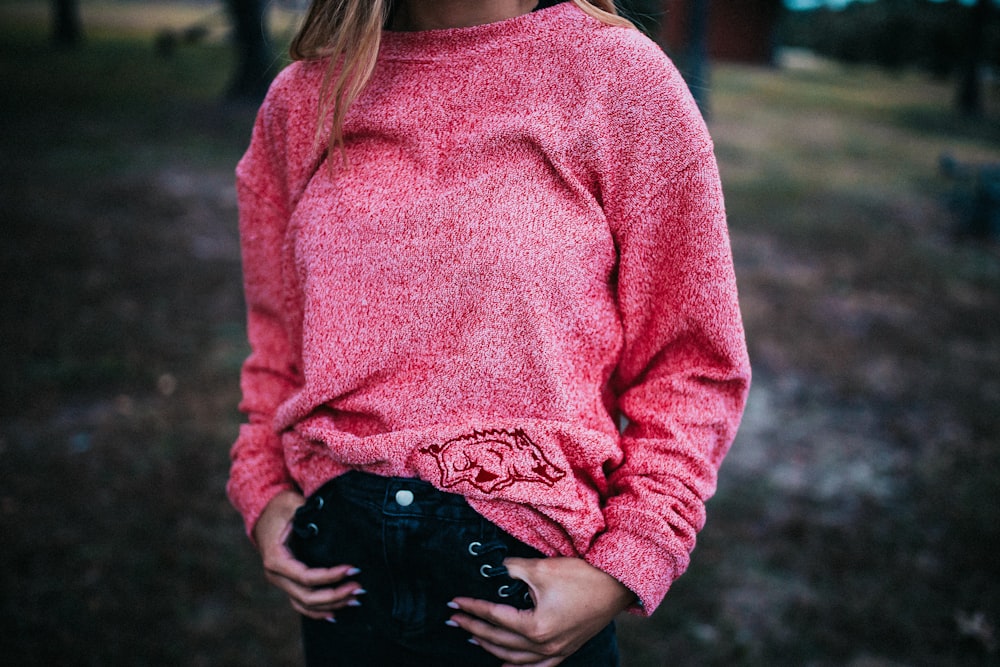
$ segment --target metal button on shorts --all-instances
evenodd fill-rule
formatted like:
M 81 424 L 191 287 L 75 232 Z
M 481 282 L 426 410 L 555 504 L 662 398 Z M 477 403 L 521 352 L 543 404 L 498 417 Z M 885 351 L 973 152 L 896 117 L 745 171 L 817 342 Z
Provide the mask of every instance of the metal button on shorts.
M 414 500 L 414 496 L 413 492 L 407 489 L 401 489 L 396 492 L 395 497 L 396 503 L 402 507 L 407 507 L 412 504 Z

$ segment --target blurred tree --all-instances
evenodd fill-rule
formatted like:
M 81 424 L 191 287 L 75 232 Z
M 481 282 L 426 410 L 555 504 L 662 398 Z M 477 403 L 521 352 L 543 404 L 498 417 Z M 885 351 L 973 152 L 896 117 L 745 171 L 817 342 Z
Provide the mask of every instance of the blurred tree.
M 59 47 L 75 47 L 81 43 L 83 34 L 78 0 L 52 0 L 52 42 Z
M 703 113 L 709 112 L 710 64 L 714 62 L 739 62 L 769 65 L 774 63 L 775 30 L 783 9 L 782 0 L 662 0 L 665 10 L 660 31 L 661 43 L 679 67 Z
M 684 69 L 688 84 L 700 110 L 707 118 L 709 109 L 708 90 L 708 34 L 709 0 L 691 0 L 687 27 L 688 37 L 686 48 L 683 55 Z
M 664 5 L 668 12 L 665 23 L 660 29 L 661 43 L 674 61 L 684 78 L 702 113 L 707 116 L 708 110 L 709 47 L 710 11 L 718 7 L 720 3 L 715 1 L 710 8 L 710 0 L 664 0 Z M 714 17 L 718 24 L 731 19 L 729 16 L 722 15 Z
M 986 27 L 991 17 L 991 7 L 988 0 L 977 0 L 968 17 L 965 32 L 963 55 L 960 64 L 958 91 L 956 100 L 959 111 L 969 115 L 981 115 L 983 108 L 981 91 L 980 70 L 983 63 Z
M 233 22 L 235 42 L 237 50 L 237 65 L 228 93 L 231 98 L 254 100 L 262 99 L 267 90 L 270 80 L 269 74 L 272 63 L 272 58 L 264 0 L 226 0 L 226 5 Z
M 984 66 L 1000 67 L 1000 22 L 993 20 L 1000 0 L 980 0 L 976 5 L 956 0 L 879 0 L 875 2 L 853 2 L 843 9 L 822 9 L 785 12 L 778 40 L 785 46 L 803 47 L 840 61 L 851 63 L 869 63 L 900 71 L 909 68 L 923 69 L 940 78 L 963 75 L 972 78 L 963 85 L 978 86 L 974 73 Z M 971 88 L 965 94 L 974 97 L 975 89 Z

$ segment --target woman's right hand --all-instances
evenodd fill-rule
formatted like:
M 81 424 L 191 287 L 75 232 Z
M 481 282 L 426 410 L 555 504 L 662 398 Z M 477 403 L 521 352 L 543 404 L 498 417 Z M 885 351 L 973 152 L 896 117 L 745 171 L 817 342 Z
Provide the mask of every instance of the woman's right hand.
M 365 593 L 359 583 L 345 580 L 359 573 L 350 563 L 330 568 L 310 568 L 294 558 L 286 543 L 290 533 L 295 510 L 305 502 L 302 495 L 292 491 L 283 491 L 269 502 L 260 516 L 253 531 L 253 536 L 261 555 L 268 581 L 286 593 L 289 597 L 292 607 L 301 614 L 314 619 L 333 620 L 335 610 L 360 604 L 357 596 Z

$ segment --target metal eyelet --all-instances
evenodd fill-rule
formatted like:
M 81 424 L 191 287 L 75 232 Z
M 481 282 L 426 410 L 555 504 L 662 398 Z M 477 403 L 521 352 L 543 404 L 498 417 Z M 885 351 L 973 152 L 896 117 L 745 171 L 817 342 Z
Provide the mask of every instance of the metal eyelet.
M 481 575 L 486 578 L 490 578 L 496 576 L 497 576 L 501 573 L 493 571 L 501 568 L 495 568 L 488 563 L 483 565 L 482 565 L 479 571 Z
M 468 546 L 468 551 L 470 555 L 475 556 L 479 556 L 481 553 L 480 549 L 484 545 L 477 541 L 472 541 Z
M 318 526 L 314 523 L 310 523 L 305 526 L 306 535 L 304 537 L 309 538 L 317 536 L 320 532 Z
M 315 504 L 317 510 L 321 510 L 324 506 L 325 502 L 323 498 L 321 496 L 317 496 L 315 500 L 316 500 Z
M 512 594 L 511 590 L 511 586 L 507 585 L 503 585 L 498 588 L 497 593 L 501 598 L 506 598 L 511 596 Z
M 532 599 L 530 591 L 526 591 L 523 596 L 523 599 L 526 604 L 532 604 L 533 606 L 533 599 Z

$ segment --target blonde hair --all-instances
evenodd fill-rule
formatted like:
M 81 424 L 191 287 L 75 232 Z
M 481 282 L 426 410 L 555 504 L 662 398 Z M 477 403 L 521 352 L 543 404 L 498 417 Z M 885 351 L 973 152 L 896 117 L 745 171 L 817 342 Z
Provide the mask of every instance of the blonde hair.
M 372 75 L 379 51 L 382 30 L 389 20 L 395 0 L 313 0 L 303 23 L 290 44 L 290 56 L 295 60 L 313 60 L 330 57 L 330 62 L 321 86 L 317 141 L 321 139 L 328 118 L 332 115 L 331 131 L 328 137 L 328 147 L 331 153 L 338 148 L 343 149 L 343 124 L 349 107 L 361 93 Z M 613 0 L 571 0 L 583 11 L 606 24 L 633 28 L 628 20 L 618 15 Z

